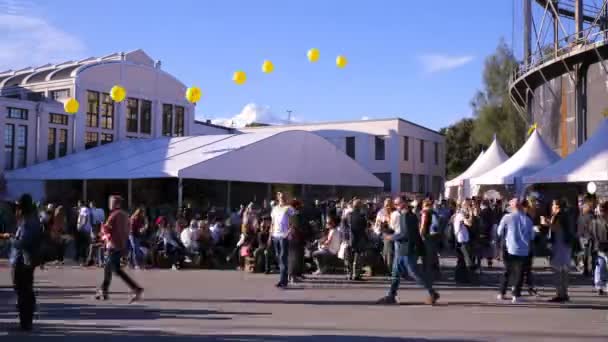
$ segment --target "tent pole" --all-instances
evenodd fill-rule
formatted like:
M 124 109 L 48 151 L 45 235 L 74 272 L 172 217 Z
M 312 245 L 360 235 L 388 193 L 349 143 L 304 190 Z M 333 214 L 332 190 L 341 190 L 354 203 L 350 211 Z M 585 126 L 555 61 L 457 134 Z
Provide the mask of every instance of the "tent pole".
M 132 208 L 132 181 L 133 180 L 129 179 L 127 181 L 127 203 L 128 207 L 127 207 L 130 211 Z
M 226 206 L 226 211 L 227 213 L 231 213 L 231 183 L 229 180 L 227 183 L 227 194 L 226 199 L 227 197 Z
M 88 196 L 87 191 L 87 181 L 85 178 L 82 182 L 82 194 L 83 200 L 86 204 Z
M 183 196 L 183 180 L 180 176 L 180 178 L 178 178 L 178 193 L 177 204 L 178 210 L 182 208 Z

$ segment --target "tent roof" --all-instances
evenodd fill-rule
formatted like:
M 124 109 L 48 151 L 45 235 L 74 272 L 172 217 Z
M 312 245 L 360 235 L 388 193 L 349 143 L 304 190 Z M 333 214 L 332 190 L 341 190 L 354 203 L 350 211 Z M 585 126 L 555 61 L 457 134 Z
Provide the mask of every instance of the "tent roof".
M 524 177 L 524 183 L 555 183 L 578 182 L 603 181 L 608 181 L 608 119 L 604 119 L 592 137 L 570 155 L 558 162 L 528 177 Z
M 382 187 L 382 182 L 332 144 L 314 133 L 293 130 L 279 133 L 256 133 L 225 135 L 213 135 L 149 139 L 127 139 L 31 166 L 27 168 L 11 171 L 6 174 L 6 179 L 29 180 L 110 179 L 166 178 L 184 178 L 252 182 L 323 185 Z
M 452 187 L 459 186 L 461 181 L 479 176 L 501 164 L 508 159 L 508 157 L 500 145 L 495 135 L 495 137 L 491 144 L 485 152 L 477 158 L 469 168 L 461 175 L 447 182 L 446 183 L 446 187 Z
M 509 159 L 495 168 L 479 176 L 472 179 L 471 183 L 475 185 L 511 184 L 515 183 L 516 178 L 533 174 L 550 165 L 558 161 L 561 158 L 547 145 L 538 132 L 534 130 L 524 145 Z

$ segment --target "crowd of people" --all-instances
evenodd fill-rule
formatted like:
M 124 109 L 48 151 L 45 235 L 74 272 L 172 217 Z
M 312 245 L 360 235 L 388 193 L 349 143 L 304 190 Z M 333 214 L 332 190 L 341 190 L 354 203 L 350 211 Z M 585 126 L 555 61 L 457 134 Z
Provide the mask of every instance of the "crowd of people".
M 433 287 L 433 282 L 446 276 L 439 259 L 455 254 L 457 259 L 453 277 L 456 283 L 477 283 L 485 262 L 490 269 L 498 258 L 504 263 L 504 276 L 498 287 L 498 300 L 505 300 L 509 288 L 514 304 L 521 301 L 524 282 L 530 295 L 536 295 L 533 267 L 535 258 L 547 257 L 555 271 L 556 296 L 550 301 L 561 303 L 569 301 L 568 280 L 572 267 L 579 267 L 583 276 L 590 276 L 598 295 L 605 295 L 608 276 L 608 202 L 599 203 L 593 196 L 582 197 L 578 205 L 558 200 L 547 202 L 536 194 L 523 199 L 514 198 L 509 201 L 473 199 L 461 201 L 423 199 L 413 200 L 400 196 L 379 201 L 358 199 L 304 202 L 279 192 L 274 200 L 244 205 L 228 213 L 212 208 L 204 211 L 188 206 L 177 211 L 176 215 L 153 215 L 149 209 L 137 207 L 129 214 L 120 208 L 121 200 L 115 199 L 108 214 L 92 202 L 87 205 L 81 202 L 69 210 L 51 203 L 37 207 L 26 198 L 16 205 L 17 231 L 1 236 L 15 240 L 11 261 L 16 268 L 15 283 L 29 282 L 35 268 L 63 264 L 67 246 L 74 245 L 74 260 L 83 266 L 105 267 L 104 280 L 95 298 L 106 299 L 112 273 L 119 275 L 133 290 L 132 300 L 138 300 L 143 290 L 120 268 L 124 263 L 134 269 L 168 267 L 178 270 L 185 267 L 204 268 L 236 267 L 255 272 L 271 273 L 277 268 L 279 275 L 277 287 L 284 288 L 301 281 L 309 274 L 340 273 L 353 282 L 364 280 L 364 265 L 372 275 L 391 275 L 391 283 L 387 295 L 377 302 L 383 304 L 396 303 L 401 278 L 410 277 L 428 292 L 425 302 L 432 305 L 441 297 Z M 35 225 L 40 225 L 39 244 L 33 244 L 30 236 L 23 233 Z M 31 286 L 21 286 L 22 298 L 32 298 Z

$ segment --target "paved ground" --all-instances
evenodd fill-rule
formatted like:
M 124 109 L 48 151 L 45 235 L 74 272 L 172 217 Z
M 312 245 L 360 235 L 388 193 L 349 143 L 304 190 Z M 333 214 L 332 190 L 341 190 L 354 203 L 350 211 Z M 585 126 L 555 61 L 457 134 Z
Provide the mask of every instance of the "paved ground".
M 36 274 L 40 311 L 34 333 L 26 334 L 15 331 L 14 299 L 10 286 L 10 274 L 5 263 L 0 263 L 0 341 L 99 341 L 108 342 L 117 340 L 140 341 L 171 341 L 184 342 L 196 340 L 217 341 L 355 341 L 391 342 L 405 341 L 608 341 L 608 299 L 595 297 L 589 285 L 577 285 L 572 288 L 573 303 L 566 305 L 552 305 L 544 302 L 552 293 L 548 286 L 543 292 L 544 298 L 515 306 L 495 301 L 495 287 L 458 287 L 449 282 L 441 282 L 437 286 L 443 296 L 440 305 L 431 308 L 420 304 L 425 293 L 406 282 L 400 295 L 401 305 L 390 307 L 373 305 L 374 300 L 384 295 L 387 287 L 386 279 L 374 278 L 362 283 L 349 283 L 338 277 L 311 278 L 301 285 L 289 290 L 278 290 L 273 287 L 276 277 L 232 271 L 184 271 L 154 270 L 131 272 L 146 289 L 144 302 L 136 305 L 125 305 L 128 295 L 125 286 L 116 278 L 111 300 L 103 303 L 93 301 L 91 296 L 102 275 L 101 269 L 82 269 L 78 267 L 50 268 Z M 485 282 L 495 281 L 496 273 L 485 276 Z M 544 276 L 540 276 L 542 282 L 547 282 Z M 580 278 L 574 282 L 584 283 Z

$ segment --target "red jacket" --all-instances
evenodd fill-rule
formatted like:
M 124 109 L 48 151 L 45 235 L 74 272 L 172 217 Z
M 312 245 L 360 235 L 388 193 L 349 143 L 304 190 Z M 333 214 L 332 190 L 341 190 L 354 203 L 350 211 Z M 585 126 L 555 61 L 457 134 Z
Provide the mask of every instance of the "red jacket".
M 106 248 L 123 251 L 127 249 L 130 229 L 129 228 L 129 217 L 127 213 L 120 209 L 115 209 L 110 214 L 105 224 L 103 225 L 102 232 L 106 240 Z

